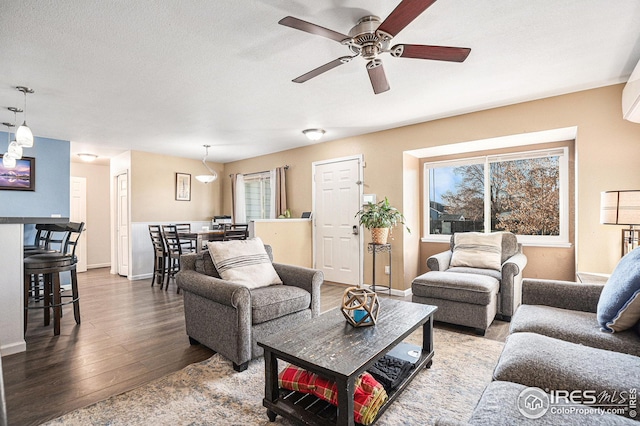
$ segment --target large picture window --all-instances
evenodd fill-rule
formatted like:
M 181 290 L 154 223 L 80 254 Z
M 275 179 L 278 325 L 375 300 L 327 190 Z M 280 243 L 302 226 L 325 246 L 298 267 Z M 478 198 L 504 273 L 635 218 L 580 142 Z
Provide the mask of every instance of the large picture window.
M 425 163 L 425 200 L 429 201 L 425 208 L 425 237 L 438 240 L 457 232 L 482 232 L 509 231 L 518 235 L 521 242 L 548 244 L 549 243 L 568 243 L 568 158 L 567 148 L 554 149 L 477 157 L 460 160 Z

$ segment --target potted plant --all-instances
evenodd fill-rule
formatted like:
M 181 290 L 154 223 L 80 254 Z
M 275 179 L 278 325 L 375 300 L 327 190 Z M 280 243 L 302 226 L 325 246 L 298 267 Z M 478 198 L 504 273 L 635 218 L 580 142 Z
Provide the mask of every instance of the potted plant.
M 372 240 L 373 244 L 386 244 L 391 229 L 399 224 L 405 225 L 403 214 L 390 204 L 386 196 L 383 200 L 375 204 L 370 202 L 354 215 L 359 219 L 359 223 L 366 228 L 371 230 Z M 410 230 L 405 224 L 406 229 L 410 234 Z

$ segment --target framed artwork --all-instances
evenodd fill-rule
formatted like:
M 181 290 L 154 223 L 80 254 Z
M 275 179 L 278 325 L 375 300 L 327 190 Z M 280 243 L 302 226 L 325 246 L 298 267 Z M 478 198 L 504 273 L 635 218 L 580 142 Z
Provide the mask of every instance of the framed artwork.
M 2 155 L 0 155 L 0 190 L 12 190 L 35 191 L 35 158 L 29 157 L 23 157 L 20 159 L 16 160 L 16 166 L 9 170 L 2 165 Z
M 181 173 L 176 173 L 176 192 L 175 199 L 178 201 L 191 201 L 191 194 L 190 190 L 191 184 L 191 174 Z

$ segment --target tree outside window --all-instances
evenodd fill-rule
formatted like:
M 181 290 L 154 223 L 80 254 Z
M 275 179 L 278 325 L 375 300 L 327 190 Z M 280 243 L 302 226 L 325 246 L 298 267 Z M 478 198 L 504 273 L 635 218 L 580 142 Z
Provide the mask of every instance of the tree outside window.
M 532 152 L 470 159 L 463 162 L 444 162 L 436 164 L 426 164 L 429 199 L 429 207 L 428 234 L 432 235 L 474 231 L 483 232 L 487 229 L 494 231 L 509 231 L 518 235 L 537 236 L 561 236 L 561 203 L 562 161 L 566 153 L 561 149 L 550 153 Z

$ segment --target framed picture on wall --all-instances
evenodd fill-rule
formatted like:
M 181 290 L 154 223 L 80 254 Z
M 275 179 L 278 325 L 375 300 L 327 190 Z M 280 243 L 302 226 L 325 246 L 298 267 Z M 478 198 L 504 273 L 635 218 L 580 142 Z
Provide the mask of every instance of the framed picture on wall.
M 191 175 L 184 173 L 176 173 L 176 201 L 191 201 L 191 194 L 190 190 L 191 184 Z
M 0 155 L 0 190 L 12 190 L 35 191 L 35 158 L 29 157 L 23 157 L 20 159 L 16 160 L 16 167 L 9 169 L 4 167 L 1 160 L 4 155 Z

